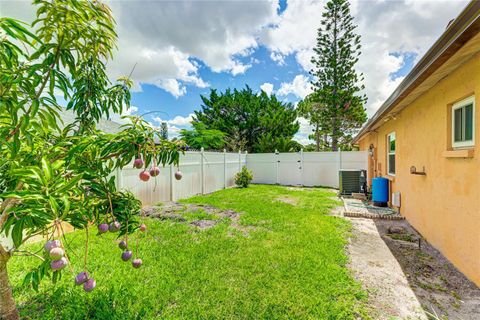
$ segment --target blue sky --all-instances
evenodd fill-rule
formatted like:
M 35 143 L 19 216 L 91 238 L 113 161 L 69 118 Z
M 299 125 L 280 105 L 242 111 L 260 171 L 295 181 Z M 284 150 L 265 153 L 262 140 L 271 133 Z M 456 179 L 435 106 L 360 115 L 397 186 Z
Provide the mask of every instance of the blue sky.
M 202 62 L 196 59 L 195 60 L 199 67 L 198 75 L 211 86 L 204 88 L 200 88 L 190 84 L 185 84 L 186 88 L 186 94 L 176 97 L 170 93 L 163 89 L 151 84 L 141 84 L 141 91 L 133 92 L 132 97 L 132 105 L 138 108 L 137 114 L 141 114 L 154 111 L 160 111 L 145 116 L 146 119 L 155 123 L 154 118 L 159 117 L 163 119 L 171 119 L 177 116 L 181 116 L 186 117 L 195 110 L 199 110 L 202 102 L 201 101 L 200 95 L 208 95 L 211 89 L 215 89 L 220 91 L 224 91 L 228 88 L 243 88 L 247 85 L 257 91 L 261 91 L 260 86 L 265 83 L 271 83 L 275 87 L 280 88 L 282 83 L 291 83 L 296 76 L 300 74 L 308 76 L 308 72 L 304 70 L 300 64 L 296 61 L 293 55 L 285 56 L 285 63 L 280 65 L 273 61 L 267 48 L 260 46 L 249 55 L 248 59 L 243 58 L 247 63 L 253 60 L 252 66 L 244 73 L 233 76 L 230 72 L 214 72 L 210 69 Z M 284 101 L 293 103 L 297 101 L 301 98 L 290 93 L 279 97 Z
M 415 64 L 418 54 L 414 52 L 394 52 L 390 54 L 395 58 L 399 58 L 403 59 L 403 61 L 400 67 L 395 71 L 391 73 L 390 74 L 390 78 L 393 80 L 406 76 L 411 69 L 412 69 Z
M 203 89 L 191 84 L 185 84 L 186 92 L 183 96 L 176 97 L 166 90 L 151 84 L 141 84 L 141 91 L 132 92 L 132 105 L 138 108 L 137 114 L 150 113 L 144 118 L 157 125 L 160 119 L 165 120 L 173 119 L 177 116 L 187 117 L 196 110 L 200 110 L 202 103 L 200 95 L 208 96 L 212 88 L 223 92 L 228 88 L 243 88 L 247 85 L 256 91 L 260 91 L 263 84 L 268 83 L 272 84 L 274 88 L 281 88 L 283 84 L 289 84 L 299 75 L 309 78 L 309 73 L 298 63 L 293 54 L 284 57 L 284 62 L 279 64 L 272 60 L 268 48 L 260 46 L 250 54 L 246 63 L 253 61 L 252 66 L 244 73 L 233 76 L 230 72 L 213 72 L 200 60 L 194 59 L 199 66 L 198 75 L 210 85 Z M 391 52 L 393 57 L 403 60 L 399 68 L 388 75 L 392 81 L 404 77 L 414 65 L 417 54 L 413 52 Z M 301 100 L 301 96 L 291 93 L 278 94 L 281 100 L 293 104 Z M 187 127 L 186 124 L 178 127 Z
M 312 66 L 310 61 L 326 0 L 234 0 L 230 1 L 146 0 L 128 1 L 104 0 L 111 8 L 117 24 L 118 48 L 113 60 L 108 63 L 108 72 L 112 80 L 119 76 L 128 75 L 135 65 L 131 80 L 135 82 L 131 109 L 125 114 L 141 114 L 153 111 L 160 111 L 145 117 L 155 125 L 167 120 L 171 137 L 175 136 L 181 128 L 188 128 L 192 112 L 201 106 L 200 94 L 208 94 L 211 88 L 223 91 L 227 88 L 242 88 L 248 85 L 254 90 L 264 89 L 288 102 L 297 102 L 310 92 L 308 72 Z M 356 68 L 364 74 L 365 93 L 369 99 L 366 106 L 368 116 L 372 116 L 398 85 L 414 65 L 443 32 L 451 19 L 455 18 L 467 4 L 469 0 L 447 0 L 425 1 L 399 0 L 392 1 L 376 0 L 351 0 L 351 10 L 362 39 L 362 54 Z M 29 22 L 33 20 L 35 10 L 30 1 L 0 0 L 0 13 Z M 295 138 L 306 145 L 311 128 L 306 119 L 299 118 L 300 130 Z

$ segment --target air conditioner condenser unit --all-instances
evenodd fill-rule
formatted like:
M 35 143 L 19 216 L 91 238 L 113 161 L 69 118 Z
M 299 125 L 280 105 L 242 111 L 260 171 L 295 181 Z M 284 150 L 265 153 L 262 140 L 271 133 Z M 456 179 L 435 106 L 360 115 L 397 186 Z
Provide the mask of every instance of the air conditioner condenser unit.
M 339 187 L 341 195 L 350 195 L 353 193 L 365 193 L 366 185 L 366 170 L 339 170 Z

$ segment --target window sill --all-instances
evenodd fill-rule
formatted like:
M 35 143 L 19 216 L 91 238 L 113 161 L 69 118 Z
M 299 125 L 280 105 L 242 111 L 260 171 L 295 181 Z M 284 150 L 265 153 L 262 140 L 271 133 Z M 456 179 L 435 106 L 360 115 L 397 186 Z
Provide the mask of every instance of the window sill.
M 383 177 L 392 182 L 396 181 L 395 180 L 395 176 L 393 176 L 389 174 L 388 174 L 384 176 Z
M 448 150 L 443 152 L 443 157 L 448 158 L 473 158 L 474 156 L 474 149 L 472 148 L 470 149 L 466 149 L 452 150 Z

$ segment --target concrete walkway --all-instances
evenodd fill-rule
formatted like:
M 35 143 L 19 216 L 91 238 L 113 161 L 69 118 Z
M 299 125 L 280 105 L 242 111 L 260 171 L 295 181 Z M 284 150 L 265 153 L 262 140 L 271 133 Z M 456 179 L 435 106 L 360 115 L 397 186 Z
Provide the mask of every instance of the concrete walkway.
M 371 219 L 357 218 L 345 218 L 350 220 L 352 224 L 352 237 L 348 249 L 350 260 L 349 266 L 354 272 L 355 277 L 362 282 L 364 287 L 369 293 L 369 302 L 374 312 L 375 319 L 428 319 L 423 311 L 420 303 L 411 288 L 400 266 L 379 234 L 375 225 Z
M 392 209 L 387 207 L 376 207 L 367 203 L 366 201 L 358 200 L 360 199 L 346 198 L 342 198 L 344 205 L 344 216 L 353 217 L 359 217 L 376 219 L 397 220 L 404 220 L 405 218 L 396 212 Z

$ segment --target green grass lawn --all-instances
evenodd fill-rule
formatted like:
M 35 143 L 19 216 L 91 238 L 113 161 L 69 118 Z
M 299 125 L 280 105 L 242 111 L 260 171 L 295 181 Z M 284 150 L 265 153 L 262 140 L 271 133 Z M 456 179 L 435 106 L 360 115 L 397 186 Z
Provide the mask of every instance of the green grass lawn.
M 33 258 L 15 257 L 9 268 L 16 296 L 23 319 L 260 319 L 351 319 L 366 318 L 366 295 L 346 267 L 347 259 L 345 252 L 349 226 L 346 220 L 326 215 L 336 204 L 333 192 L 323 189 L 297 189 L 274 186 L 254 185 L 247 189 L 228 189 L 205 196 L 192 197 L 184 203 L 208 204 L 224 209 L 231 209 L 242 213 L 239 224 L 249 226 L 247 234 L 232 227 L 229 219 L 223 219 L 213 228 L 202 230 L 184 223 L 146 219 L 149 231 L 140 241 L 139 254 L 145 264 L 139 269 L 133 269 L 130 264 L 121 261 L 115 238 L 111 235 L 95 237 L 91 244 L 89 268 L 97 282 L 97 288 L 92 293 L 86 293 L 79 287 L 73 286 L 73 276 L 69 270 L 65 270 L 61 281 L 55 286 L 48 280 L 43 282 L 38 293 L 21 287 L 23 276 L 36 262 Z M 68 235 L 71 248 L 68 253 L 73 256 L 75 271 L 80 271 L 84 233 L 76 232 Z M 212 218 L 204 212 L 187 213 L 187 220 L 191 221 L 198 214 L 199 219 Z

